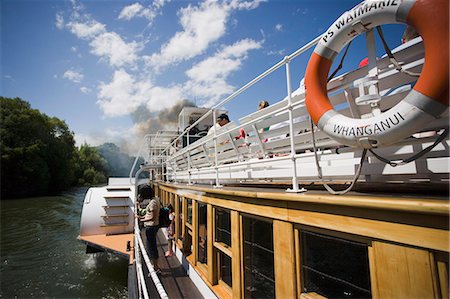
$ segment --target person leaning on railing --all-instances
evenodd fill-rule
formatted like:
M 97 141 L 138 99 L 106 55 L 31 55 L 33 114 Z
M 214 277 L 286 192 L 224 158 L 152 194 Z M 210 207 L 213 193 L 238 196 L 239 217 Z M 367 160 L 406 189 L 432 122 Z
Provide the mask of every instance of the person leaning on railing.
M 145 213 L 138 213 L 145 215 L 139 217 L 139 220 L 143 222 L 145 230 L 147 242 L 147 249 L 149 257 L 154 269 L 157 274 L 161 273 L 158 263 L 158 252 L 156 239 L 156 235 L 158 231 L 159 227 L 159 213 L 161 206 L 159 198 L 153 197 L 145 209 Z

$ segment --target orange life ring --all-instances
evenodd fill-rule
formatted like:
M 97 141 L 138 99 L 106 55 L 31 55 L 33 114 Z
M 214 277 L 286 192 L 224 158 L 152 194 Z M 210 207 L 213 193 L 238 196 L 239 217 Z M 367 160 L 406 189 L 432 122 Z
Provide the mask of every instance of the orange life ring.
M 348 11 L 335 21 L 322 37 L 315 49 L 309 61 L 305 77 L 307 110 L 315 124 L 333 138 L 344 144 L 351 146 L 360 146 L 368 148 L 383 145 L 389 145 L 418 131 L 431 121 L 437 118 L 448 108 L 449 90 L 449 0 L 367 0 Z M 414 27 L 423 39 L 425 50 L 425 62 L 420 77 L 411 92 L 399 103 L 387 111 L 369 119 L 356 119 L 347 117 L 334 110 L 327 95 L 327 77 L 334 59 L 346 44 L 358 35 L 352 27 L 359 22 L 364 25 L 367 30 L 383 24 L 394 23 L 406 23 Z M 389 124 L 381 129 L 380 125 L 383 121 Z

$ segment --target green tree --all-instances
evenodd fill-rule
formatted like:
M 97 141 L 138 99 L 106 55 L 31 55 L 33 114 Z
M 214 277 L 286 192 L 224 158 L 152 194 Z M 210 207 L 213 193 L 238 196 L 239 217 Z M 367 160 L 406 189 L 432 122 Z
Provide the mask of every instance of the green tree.
M 51 118 L 35 109 L 31 108 L 29 103 L 18 98 L 8 98 L 0 97 L 0 108 L 1 122 L 0 128 L 1 176 L 1 194 L 2 198 L 49 194 L 56 193 L 69 187 L 74 181 L 74 156 L 75 150 L 73 134 L 64 122 L 56 118 Z
M 78 166 L 76 172 L 76 176 L 78 180 L 77 184 L 86 186 L 102 184 L 106 182 L 107 175 L 106 174 L 106 160 L 101 157 L 97 149 L 86 144 L 83 144 L 80 148 L 77 154 Z

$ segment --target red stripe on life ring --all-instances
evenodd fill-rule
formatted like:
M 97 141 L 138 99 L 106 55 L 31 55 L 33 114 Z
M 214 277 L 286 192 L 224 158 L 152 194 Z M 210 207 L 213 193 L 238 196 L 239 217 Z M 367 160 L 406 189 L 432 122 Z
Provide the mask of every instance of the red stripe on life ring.
M 417 0 L 409 12 L 407 19 L 408 24 L 414 27 L 423 38 L 425 50 L 425 61 L 421 75 L 413 89 L 443 104 L 448 106 L 449 96 L 449 0 Z
M 305 101 L 308 112 L 313 120 L 315 124 L 317 124 L 322 115 L 329 110 L 334 109 L 330 102 L 327 93 L 327 77 L 330 69 L 333 62 L 313 52 L 313 53 L 308 63 L 305 75 L 306 98 Z

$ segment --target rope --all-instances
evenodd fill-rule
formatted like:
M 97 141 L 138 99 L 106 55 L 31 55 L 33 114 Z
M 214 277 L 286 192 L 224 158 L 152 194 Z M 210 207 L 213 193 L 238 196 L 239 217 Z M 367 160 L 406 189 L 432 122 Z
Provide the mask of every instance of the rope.
M 376 153 L 372 149 L 368 150 L 379 160 L 393 167 L 395 167 L 399 165 L 404 165 L 416 160 L 432 150 L 435 146 L 443 141 L 448 134 L 449 132 L 449 128 L 446 128 L 439 136 L 432 145 L 429 146 L 418 153 L 406 159 L 396 162 L 389 160 L 388 159 L 381 156 Z
M 347 53 L 352 41 L 350 41 L 347 45 L 347 46 L 343 55 L 341 59 L 340 63 L 336 69 L 333 72 L 327 80 L 327 83 L 334 78 L 334 77 L 339 70 L 342 69 L 343 65 L 343 62 L 347 54 Z
M 151 277 L 161 299 L 168 299 L 168 296 L 164 288 L 164 287 L 160 281 L 159 278 L 154 269 L 147 254 L 144 244 L 141 237 L 139 233 L 135 235 L 137 235 L 138 244 L 134 244 L 139 246 L 141 252 L 148 269 Z M 144 292 L 144 296 L 145 294 L 147 292 Z M 137 229 L 139 232 L 138 228 L 134 228 Z
M 415 77 L 419 77 L 420 75 L 420 73 L 416 73 L 403 69 L 402 67 L 395 58 L 388 45 L 384 37 L 382 30 L 380 26 L 377 26 L 376 28 L 382 42 L 385 50 L 391 62 L 399 72 L 402 72 L 408 75 Z
M 351 183 L 349 187 L 344 190 L 340 191 L 336 191 L 334 190 L 324 181 L 321 167 L 318 160 L 316 144 L 315 140 L 314 125 L 312 119 L 310 121 L 311 127 L 313 146 L 315 161 L 318 173 L 318 177 L 322 180 L 324 186 L 329 193 L 335 195 L 343 195 L 351 191 L 359 177 L 362 169 L 363 164 L 365 160 L 367 152 L 367 148 L 363 150 L 360 162 L 354 178 Z

